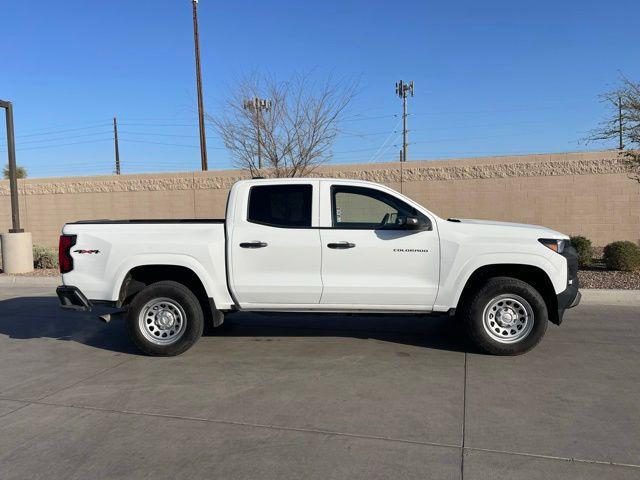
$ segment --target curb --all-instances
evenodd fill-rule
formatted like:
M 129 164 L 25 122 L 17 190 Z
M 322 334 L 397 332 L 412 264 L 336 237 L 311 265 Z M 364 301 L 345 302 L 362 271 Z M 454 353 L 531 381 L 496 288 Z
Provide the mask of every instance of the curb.
M 582 305 L 602 305 L 625 306 L 640 306 L 640 290 L 627 290 L 605 289 L 579 289 L 582 295 L 581 302 L 578 308 Z
M 15 275 L 0 275 L 0 286 L 27 287 L 56 287 L 62 284 L 61 276 L 49 277 L 34 277 Z

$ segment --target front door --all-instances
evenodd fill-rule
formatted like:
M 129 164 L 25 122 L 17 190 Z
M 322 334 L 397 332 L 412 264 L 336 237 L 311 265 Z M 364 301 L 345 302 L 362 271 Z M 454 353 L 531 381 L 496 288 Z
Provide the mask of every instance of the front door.
M 320 304 L 360 305 L 370 308 L 392 308 L 400 306 L 414 306 L 420 310 L 432 308 L 437 294 L 439 275 L 439 238 L 432 221 L 426 215 L 394 195 L 374 188 L 335 184 L 328 187 L 331 200 L 331 227 L 321 229 L 323 293 Z M 418 218 L 423 229 L 408 229 L 402 224 L 407 217 Z
M 270 305 L 273 309 L 277 305 L 304 304 L 318 304 L 322 291 L 319 230 L 312 227 L 312 212 L 317 206 L 317 197 L 314 193 L 314 183 L 305 183 L 252 185 L 248 194 L 248 205 L 235 219 L 231 239 L 231 262 L 233 291 L 240 306 Z

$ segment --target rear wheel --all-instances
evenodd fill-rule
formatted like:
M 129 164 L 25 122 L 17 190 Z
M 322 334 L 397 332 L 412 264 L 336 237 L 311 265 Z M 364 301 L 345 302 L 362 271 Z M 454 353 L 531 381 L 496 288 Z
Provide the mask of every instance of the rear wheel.
M 460 311 L 468 336 L 483 351 L 498 355 L 515 355 L 527 352 L 539 343 L 545 334 L 548 322 L 548 312 L 544 300 L 536 289 L 522 280 L 508 277 L 496 277 L 489 280 L 467 299 Z
M 158 356 L 172 356 L 181 354 L 195 344 L 202 334 L 204 323 L 203 311 L 197 297 L 186 287 L 179 283 L 171 281 L 162 281 L 149 285 L 135 296 L 129 308 L 127 322 L 127 330 L 133 342 L 140 350 L 149 355 Z

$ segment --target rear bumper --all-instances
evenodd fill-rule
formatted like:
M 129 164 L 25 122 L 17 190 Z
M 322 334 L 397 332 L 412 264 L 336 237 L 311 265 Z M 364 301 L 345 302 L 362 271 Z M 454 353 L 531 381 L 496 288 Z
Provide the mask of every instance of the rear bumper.
M 62 286 L 57 287 L 56 292 L 60 302 L 60 306 L 63 308 L 68 309 L 84 311 L 92 311 L 92 304 L 82 292 L 77 287 L 73 286 L 62 285 Z

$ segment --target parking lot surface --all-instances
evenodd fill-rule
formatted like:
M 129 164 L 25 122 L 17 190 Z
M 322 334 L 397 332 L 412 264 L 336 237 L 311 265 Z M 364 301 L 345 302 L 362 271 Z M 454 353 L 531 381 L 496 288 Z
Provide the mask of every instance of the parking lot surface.
M 194 348 L 178 358 L 152 358 L 139 355 L 127 339 L 123 320 L 106 325 L 89 315 L 60 311 L 51 288 L 2 287 L 0 293 L 0 479 L 168 478 L 351 479 L 485 479 L 640 478 L 640 306 L 584 304 L 568 312 L 561 328 L 551 325 L 544 340 L 534 351 L 519 357 L 493 357 L 477 353 L 461 339 L 455 323 L 445 317 L 275 315 L 231 314 L 222 328 L 208 333 Z

